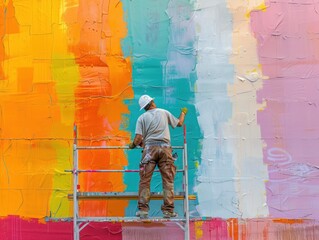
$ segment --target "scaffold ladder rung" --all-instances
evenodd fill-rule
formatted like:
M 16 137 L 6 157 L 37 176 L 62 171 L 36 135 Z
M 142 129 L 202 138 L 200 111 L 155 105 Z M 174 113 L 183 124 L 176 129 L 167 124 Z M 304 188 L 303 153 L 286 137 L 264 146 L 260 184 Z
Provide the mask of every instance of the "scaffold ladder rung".
M 143 219 L 136 217 L 81 217 L 76 220 L 79 222 L 123 222 L 127 223 L 132 222 L 184 222 L 187 220 L 183 218 L 168 218 L 152 217 Z
M 161 222 L 167 222 L 174 221 L 172 222 L 181 221 L 186 221 L 186 219 L 174 218 L 167 219 L 160 217 L 154 217 L 148 218 L 144 220 L 136 217 L 108 217 L 108 219 L 112 222 L 131 222 L 140 221 L 142 222 L 153 221 L 157 220 Z M 56 217 L 46 217 L 43 219 L 47 222 L 73 222 L 73 217 L 62 218 L 60 217 L 54 218 Z M 76 219 L 78 220 L 76 221 L 81 222 L 89 221 L 96 222 L 104 222 L 107 220 L 106 217 L 82 217 Z M 212 220 L 215 218 L 209 217 L 194 217 L 189 219 L 189 221 L 193 222 L 204 221 Z
M 64 171 L 67 172 L 74 173 L 75 171 L 79 173 L 136 173 L 141 171 L 139 170 L 124 170 L 126 169 L 121 170 L 117 170 L 101 169 L 97 170 L 95 169 L 91 169 L 71 170 L 69 169 Z M 176 172 L 180 172 L 183 173 L 184 171 L 184 169 L 177 169 Z M 161 172 L 158 170 L 154 170 L 154 172 Z
M 116 199 L 133 200 L 137 200 L 138 198 L 138 193 L 136 192 L 77 192 L 77 195 L 76 193 L 78 199 L 87 199 L 85 200 L 92 199 Z M 163 193 L 159 192 L 151 192 L 151 199 L 156 200 L 162 200 L 164 196 L 163 197 Z M 184 200 L 185 198 L 185 193 L 183 192 L 175 192 L 174 199 L 177 200 Z M 196 195 L 188 195 L 188 200 L 196 200 Z M 68 199 L 73 200 L 73 194 L 68 194 Z

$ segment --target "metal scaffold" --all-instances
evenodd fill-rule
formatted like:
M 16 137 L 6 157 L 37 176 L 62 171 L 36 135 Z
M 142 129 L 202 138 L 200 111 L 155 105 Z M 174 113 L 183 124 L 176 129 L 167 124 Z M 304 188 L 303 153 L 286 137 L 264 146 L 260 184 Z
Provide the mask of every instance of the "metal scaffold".
M 127 146 L 79 146 L 77 140 L 77 127 L 75 124 L 74 129 L 73 160 L 73 170 L 66 170 L 66 172 L 71 172 L 73 176 L 73 193 L 68 195 L 68 199 L 73 200 L 73 218 L 74 240 L 80 240 L 80 232 L 91 222 L 128 222 L 126 223 L 135 222 L 174 222 L 184 230 L 184 240 L 190 240 L 190 229 L 189 200 L 196 200 L 196 195 L 189 195 L 188 184 L 188 165 L 187 152 L 186 129 L 185 124 L 183 130 L 184 144 L 181 146 L 172 146 L 172 149 L 178 149 L 182 150 L 182 168 L 177 170 L 178 173 L 182 173 L 183 177 L 183 192 L 175 192 L 174 197 L 175 200 L 183 200 L 183 218 L 173 218 L 167 219 L 159 217 L 151 217 L 146 219 L 142 219 L 135 217 L 90 217 L 80 216 L 79 209 L 79 201 L 92 199 L 93 200 L 113 200 L 111 199 L 132 200 L 137 199 L 139 193 L 131 192 L 81 192 L 79 188 L 79 174 L 91 172 L 100 173 L 111 173 L 115 172 L 130 173 L 138 173 L 140 170 L 125 170 L 117 169 L 119 170 L 101 169 L 97 170 L 87 169 L 79 169 L 79 152 L 87 150 L 98 150 L 129 149 Z M 158 200 L 163 198 L 163 193 L 151 192 L 151 199 L 156 199 Z M 159 172 L 159 169 L 154 171 Z

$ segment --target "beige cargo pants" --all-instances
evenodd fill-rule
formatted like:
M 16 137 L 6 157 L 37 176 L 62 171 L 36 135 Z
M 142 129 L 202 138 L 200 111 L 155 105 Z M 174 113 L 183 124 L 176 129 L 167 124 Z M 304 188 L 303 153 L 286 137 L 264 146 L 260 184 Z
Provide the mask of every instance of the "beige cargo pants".
M 163 193 L 164 196 L 163 203 L 161 210 L 164 211 L 174 212 L 174 178 L 176 173 L 176 169 L 172 155 L 172 148 L 168 146 L 146 146 L 143 151 L 142 159 L 140 165 L 140 180 L 139 187 L 138 206 L 139 210 L 144 211 L 149 211 L 150 191 L 150 184 L 152 176 L 156 166 L 157 165 L 160 171 L 162 177 Z

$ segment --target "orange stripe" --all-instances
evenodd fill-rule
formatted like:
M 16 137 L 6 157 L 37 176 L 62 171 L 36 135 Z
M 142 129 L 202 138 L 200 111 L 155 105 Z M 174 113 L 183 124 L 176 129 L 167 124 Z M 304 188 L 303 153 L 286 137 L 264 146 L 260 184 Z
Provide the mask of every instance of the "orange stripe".
M 14 8 L 12 1 L 0 4 L 0 16 L 4 23 L 0 26 L 2 34 L 11 35 L 8 37 L 4 37 L 0 46 L 0 62 L 7 67 L 0 71 L 0 79 L 6 78 L 2 83 L 2 93 L 0 97 L 1 106 L 0 115 L 1 140 L 0 145 L 0 153 L 2 157 L 0 180 L 0 216 L 13 215 L 40 218 L 50 215 L 49 202 L 52 191 L 52 177 L 57 158 L 55 149 L 52 145 L 52 141 L 40 140 L 32 140 L 32 139 L 53 137 L 52 128 L 60 119 L 59 110 L 57 102 L 55 87 L 49 73 L 46 79 L 34 73 L 40 73 L 44 69 L 49 69 L 50 61 L 30 61 L 33 58 L 44 59 L 51 51 L 51 42 L 47 42 L 45 46 L 40 44 L 41 34 L 36 38 L 30 34 L 39 24 L 47 23 L 51 26 L 51 22 L 43 16 L 37 16 L 41 20 L 31 26 L 21 15 L 21 11 L 17 11 L 21 6 Z M 31 51 L 35 45 L 40 50 L 38 55 Z M 32 11 L 27 10 L 27 14 L 32 19 Z M 33 8 L 41 8 L 35 2 Z M 15 140 L 2 140 L 11 138 Z M 19 26 L 17 19 L 21 25 Z
M 273 222 L 277 223 L 290 224 L 303 223 L 306 221 L 302 219 L 274 219 Z
M 111 137 L 110 141 L 80 141 L 79 144 L 95 146 L 108 145 L 123 145 L 127 143 L 130 136 L 128 132 L 120 130 L 123 119 L 122 115 L 128 113 L 128 108 L 122 101 L 133 96 L 132 88 L 128 87 L 131 81 L 131 65 L 129 60 L 123 58 L 120 41 L 126 34 L 126 25 L 123 19 L 123 11 L 121 2 L 117 1 L 88 0 L 80 2 L 77 11 L 71 11 L 64 17 L 77 19 L 77 25 L 70 29 L 74 33 L 79 32 L 79 38 L 74 40 L 75 44 L 72 48 L 77 58 L 77 62 L 79 66 L 81 79 L 76 90 L 76 113 L 75 120 L 78 127 L 79 138 L 92 138 L 99 139 L 105 137 Z M 128 164 L 123 150 L 96 150 L 94 151 L 82 151 L 79 156 L 80 168 L 91 169 L 119 169 Z M 101 173 L 81 173 L 80 178 L 80 191 L 124 191 L 123 175 L 116 173 L 109 174 Z M 85 201 L 80 203 L 81 214 L 85 216 L 124 216 L 127 201 Z
M 1 36 L 8 34 L 18 33 L 19 31 L 19 26 L 16 18 L 12 0 L 9 0 L 7 4 L 3 3 L 0 3 L 0 17 L 1 21 L 0 28 L 0 32 Z M 4 61 L 6 57 L 5 50 L 3 42 L 1 42 L 0 45 L 0 80 L 2 80 L 6 78 L 5 73 L 3 67 L 3 61 Z
M 231 238 L 231 239 L 236 240 L 240 239 L 238 238 L 239 234 L 238 227 L 238 219 L 232 218 L 227 220 L 228 229 L 228 233 Z

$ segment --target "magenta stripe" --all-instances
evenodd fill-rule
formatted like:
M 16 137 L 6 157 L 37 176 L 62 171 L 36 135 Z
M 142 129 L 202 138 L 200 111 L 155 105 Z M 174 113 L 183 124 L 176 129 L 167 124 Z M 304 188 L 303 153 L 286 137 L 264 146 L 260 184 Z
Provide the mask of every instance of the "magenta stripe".
M 41 222 L 37 219 L 23 219 L 16 216 L 10 216 L 0 220 L 0 239 L 3 240 L 55 240 L 60 239 L 69 240 L 73 239 L 73 222 L 61 222 L 63 221 L 55 222 Z M 81 231 L 81 240 L 87 240 L 91 239 L 100 240 L 106 239 L 111 240 L 122 240 L 122 223 L 91 223 Z
M 232 219 L 228 220 L 220 219 L 210 219 L 203 221 L 191 222 L 190 227 L 191 239 L 201 240 L 264 239 L 270 240 L 275 239 L 316 239 L 319 233 L 319 222 L 314 220 L 310 221 L 291 220 L 287 221 L 283 219 L 271 220 L 273 219 Z M 99 223 L 91 223 L 81 231 L 81 240 L 141 240 L 157 239 L 162 240 L 173 239 L 180 240 L 184 239 L 184 233 L 178 225 L 173 223 L 148 223 L 144 224 L 140 223 L 106 223 L 101 222 Z M 11 216 L 0 219 L 0 239 L 3 240 L 63 240 L 73 240 L 73 226 L 72 222 L 47 222 L 42 223 L 35 219 L 22 219 L 17 216 Z
M 266 1 L 267 11 L 256 11 L 251 14 L 252 29 L 257 39 L 259 59 L 263 70 L 263 74 L 270 79 L 264 80 L 262 89 L 257 93 L 258 101 L 267 103 L 265 109 L 258 113 L 258 122 L 261 127 L 262 138 L 265 142 L 264 155 L 264 162 L 268 164 L 269 178 L 267 184 L 267 203 L 269 207 L 270 216 L 280 218 L 319 218 L 319 206 L 318 202 L 319 192 L 319 173 L 318 169 L 319 163 L 319 123 L 319 61 L 319 40 L 318 36 L 319 30 L 319 4 L 312 1 L 296 0 L 292 3 L 282 0 L 274 2 Z

